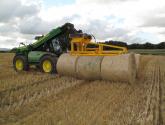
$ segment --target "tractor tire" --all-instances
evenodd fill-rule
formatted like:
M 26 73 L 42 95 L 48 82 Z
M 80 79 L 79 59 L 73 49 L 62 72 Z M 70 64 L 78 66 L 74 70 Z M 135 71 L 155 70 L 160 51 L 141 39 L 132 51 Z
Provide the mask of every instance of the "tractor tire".
M 57 61 L 57 57 L 52 57 L 54 56 L 45 55 L 47 56 L 42 57 L 40 60 L 39 66 L 41 71 L 45 73 L 51 73 L 49 74 L 57 73 L 56 67 Z
M 14 70 L 18 72 L 23 71 L 28 71 L 29 67 L 27 58 L 25 56 L 21 55 L 16 55 L 13 60 L 13 64 Z

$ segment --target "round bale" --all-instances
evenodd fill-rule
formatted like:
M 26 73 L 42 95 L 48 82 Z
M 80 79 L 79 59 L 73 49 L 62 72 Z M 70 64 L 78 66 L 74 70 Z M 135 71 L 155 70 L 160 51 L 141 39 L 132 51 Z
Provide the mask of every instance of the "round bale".
M 80 56 L 77 61 L 76 69 L 77 71 L 77 77 L 81 79 L 92 80 L 99 80 L 100 78 L 101 67 L 101 63 L 103 58 L 103 56 Z
M 57 69 L 57 73 L 60 75 L 73 76 L 73 77 L 76 76 L 76 64 L 78 56 L 73 56 L 69 54 L 65 53 L 66 54 L 62 54 L 59 58 L 57 62 L 57 67 L 56 65 Z
M 114 56 L 105 56 L 102 61 L 101 68 L 101 78 L 105 80 L 113 81 L 124 82 L 134 83 L 136 78 L 136 70 L 135 57 L 133 53 L 129 54 L 126 54 Z

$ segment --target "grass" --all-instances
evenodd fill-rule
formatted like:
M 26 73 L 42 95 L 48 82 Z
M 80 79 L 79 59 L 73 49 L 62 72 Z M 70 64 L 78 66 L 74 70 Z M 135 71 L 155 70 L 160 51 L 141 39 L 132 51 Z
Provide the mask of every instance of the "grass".
M 129 52 L 133 52 L 146 55 L 165 55 L 165 49 L 130 49 Z
M 150 90 L 151 83 L 161 81 L 165 81 L 164 77 L 165 71 L 164 57 L 150 56 L 150 58 L 153 58 L 152 62 L 145 62 L 146 56 L 143 56 L 144 63 L 146 64 L 141 71 L 145 81 L 138 80 L 138 84 L 130 85 L 126 83 L 103 81 L 92 81 L 78 80 L 74 78 L 58 76 L 59 75 L 52 75 L 44 74 L 38 71 L 30 70 L 29 72 L 17 73 L 13 70 L 12 66 L 12 62 L 13 54 L 4 53 L 0 54 L 0 120 L 0 124 L 3 125 L 59 125 L 70 125 L 72 124 L 77 125 L 81 124 L 88 125 L 86 124 L 92 125 L 99 124 L 103 125 L 110 124 L 140 124 L 144 120 L 145 112 L 143 111 L 148 111 L 148 106 L 150 106 L 148 103 L 151 97 L 155 96 L 154 93 L 149 94 Z M 155 65 L 160 66 L 161 78 L 162 79 L 158 79 L 159 74 L 154 71 Z M 152 117 L 145 123 L 152 123 L 154 119 L 153 115 Z M 154 102 L 151 106 L 157 105 L 156 102 Z M 154 114 L 149 112 L 148 114 Z

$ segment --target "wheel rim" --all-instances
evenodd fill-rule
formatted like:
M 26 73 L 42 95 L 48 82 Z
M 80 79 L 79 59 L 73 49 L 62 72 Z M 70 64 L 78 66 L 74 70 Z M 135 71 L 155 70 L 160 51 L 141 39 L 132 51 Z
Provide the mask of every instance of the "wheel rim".
M 49 60 L 45 60 L 44 62 L 43 60 L 43 68 L 44 72 L 49 73 L 50 73 L 52 69 L 52 65 L 50 61 Z
M 16 69 L 19 71 L 23 70 L 23 61 L 21 59 L 17 59 L 19 60 L 16 60 Z

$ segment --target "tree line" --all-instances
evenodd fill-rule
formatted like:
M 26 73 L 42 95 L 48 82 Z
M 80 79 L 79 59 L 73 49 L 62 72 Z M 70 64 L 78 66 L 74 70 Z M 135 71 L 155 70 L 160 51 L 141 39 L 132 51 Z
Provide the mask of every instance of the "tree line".
M 109 44 L 114 45 L 126 47 L 129 49 L 165 49 L 165 42 L 157 43 L 159 44 L 154 44 L 147 42 L 142 44 L 138 43 L 128 44 L 124 42 L 118 41 L 114 41 L 110 40 L 112 41 L 106 41 L 105 44 Z
M 120 41 L 116 41 L 110 40 L 111 41 L 106 41 L 103 43 L 110 45 L 115 45 L 119 46 L 126 47 L 129 49 L 165 49 L 165 42 L 157 43 L 159 44 L 154 44 L 147 42 L 142 44 L 138 43 L 128 44 L 125 42 Z M 15 52 L 16 48 L 12 48 L 10 52 Z M 90 45 L 87 47 L 97 47 L 94 45 Z M 110 49 L 108 47 L 104 49 Z

